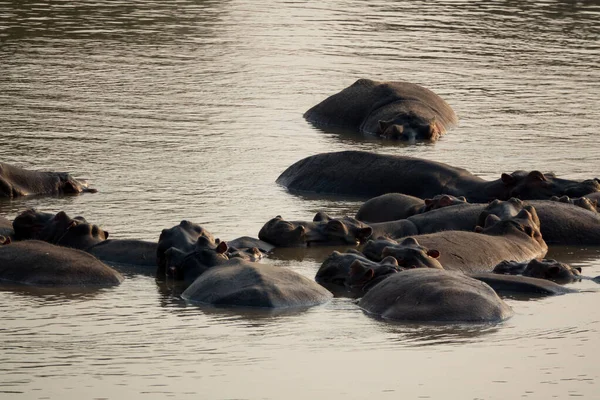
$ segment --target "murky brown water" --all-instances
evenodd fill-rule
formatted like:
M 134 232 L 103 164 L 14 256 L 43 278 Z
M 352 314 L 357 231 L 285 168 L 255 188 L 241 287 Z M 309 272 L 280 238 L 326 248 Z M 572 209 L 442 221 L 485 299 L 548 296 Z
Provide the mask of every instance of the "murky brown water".
M 461 166 L 488 179 L 518 169 L 539 169 L 574 178 L 599 176 L 600 158 L 597 123 L 600 119 L 600 1 L 436 1 L 342 1 L 314 3 L 275 1 L 0 1 L 0 160 L 25 167 L 72 171 L 76 176 L 89 178 L 100 193 L 66 198 L 34 198 L 0 203 L 0 215 L 12 217 L 29 207 L 81 215 L 105 228 L 114 236 L 157 240 L 160 230 L 185 218 L 198 222 L 223 239 L 256 234 L 264 222 L 278 214 L 290 219 L 309 219 L 317 209 L 337 215 L 355 212 L 359 202 L 295 197 L 273 183 L 280 172 L 298 159 L 324 151 L 359 149 L 427 158 Z M 172 398 L 240 399 L 373 398 L 477 399 L 599 397 L 600 316 L 596 288 L 590 281 L 573 285 L 587 292 L 538 300 L 508 300 L 517 315 L 504 323 L 490 326 L 430 326 L 383 323 L 366 316 L 348 299 L 336 299 L 326 305 L 295 313 L 271 314 L 204 309 L 188 306 L 148 276 L 130 274 L 119 288 L 86 293 L 10 290 L 0 292 L 0 397 L 17 399 Z M 459 114 L 461 125 L 436 144 L 409 147 L 319 131 L 302 120 L 303 111 L 361 77 L 384 80 L 402 79 L 425 85 L 444 97 Z M 600 249 L 551 249 L 551 256 L 583 266 L 587 275 L 600 275 Z M 313 277 L 324 255 L 317 252 L 268 260 Z

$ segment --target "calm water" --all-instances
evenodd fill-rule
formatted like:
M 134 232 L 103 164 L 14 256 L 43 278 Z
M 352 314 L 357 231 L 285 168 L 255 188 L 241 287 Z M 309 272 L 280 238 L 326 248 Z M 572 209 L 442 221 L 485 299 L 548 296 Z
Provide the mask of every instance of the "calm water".
M 369 1 L 295 2 L 273 1 L 0 1 L 0 160 L 25 167 L 68 171 L 91 180 L 99 194 L 64 198 L 34 198 L 0 203 L 0 214 L 11 218 L 28 207 L 81 215 L 105 228 L 113 237 L 157 240 L 160 230 L 187 219 L 200 223 L 223 239 L 256 234 L 264 222 L 278 214 L 290 219 L 309 219 L 318 209 L 337 215 L 356 212 L 359 202 L 293 197 L 273 182 L 292 162 L 319 152 L 353 149 L 417 156 L 461 166 L 487 179 L 518 169 L 541 169 L 572 178 L 599 177 L 600 64 L 600 2 L 596 1 Z M 585 292 L 536 300 L 508 299 L 516 315 L 502 324 L 486 326 L 428 326 L 384 323 L 364 315 L 351 300 L 339 298 L 326 305 L 294 313 L 272 314 L 216 310 L 188 306 L 149 276 L 130 274 L 120 287 L 86 293 L 10 290 L 0 291 L 0 397 L 9 399 L 182 398 L 231 399 L 382 398 L 477 399 L 599 397 L 600 316 L 596 286 L 587 282 L 573 285 Z M 461 119 L 460 126 L 434 145 L 405 146 L 319 131 L 302 120 L 303 111 L 362 77 L 384 80 L 407 80 L 427 86 L 449 101 Z M 551 249 L 550 256 L 582 266 L 588 275 L 600 275 L 600 249 Z M 327 252 L 282 255 L 268 261 L 313 276 Z

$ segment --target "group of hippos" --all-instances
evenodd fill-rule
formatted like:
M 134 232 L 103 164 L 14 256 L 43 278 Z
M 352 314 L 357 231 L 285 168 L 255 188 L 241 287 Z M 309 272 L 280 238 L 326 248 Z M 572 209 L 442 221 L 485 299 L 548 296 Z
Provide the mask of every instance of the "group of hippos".
M 302 308 L 325 303 L 335 295 L 358 298 L 357 305 L 371 315 L 391 320 L 453 322 L 497 322 L 512 316 L 512 310 L 497 294 L 517 292 L 550 295 L 575 291 L 561 284 L 583 279 L 580 268 L 544 258 L 550 245 L 575 245 L 600 246 L 600 179 L 573 181 L 538 171 L 503 173 L 498 180 L 486 181 L 463 169 L 423 159 L 355 151 L 316 154 L 290 165 L 276 181 L 291 192 L 309 192 L 368 199 L 354 216 L 332 217 L 320 211 L 311 221 L 288 221 L 278 216 L 266 222 L 255 237 L 242 237 L 224 242 L 199 225 L 186 220 L 161 232 L 157 241 L 108 239 L 109 233 L 79 216 L 72 218 L 64 212 L 46 213 L 29 208 L 10 221 L 0 216 L 0 284 L 47 286 L 110 286 L 122 283 L 121 266 L 134 266 L 155 275 L 157 280 L 178 282 L 185 301 L 216 306 L 280 308 Z M 307 111 L 305 118 L 319 127 L 336 127 L 390 139 L 434 141 L 458 120 L 451 107 L 438 96 L 422 86 L 404 82 L 378 82 L 362 79 Z M 30 171 L 0 162 L 0 197 L 70 194 L 96 191 L 67 173 Z M 322 263 L 313 280 L 286 268 L 259 261 L 279 247 L 338 246 Z

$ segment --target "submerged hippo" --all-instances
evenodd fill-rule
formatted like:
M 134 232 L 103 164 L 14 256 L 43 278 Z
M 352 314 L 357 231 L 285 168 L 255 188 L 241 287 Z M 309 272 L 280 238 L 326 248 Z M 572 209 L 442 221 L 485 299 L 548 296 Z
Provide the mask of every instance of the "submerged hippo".
M 463 196 L 459 197 L 444 194 L 435 196 L 431 199 L 424 199 L 399 193 L 389 193 L 375 197 L 365 202 L 358 211 L 355 218 L 361 221 L 373 223 L 398 220 L 405 219 L 414 215 L 427 212 L 433 210 L 459 204 L 463 204 L 467 201 Z
M 29 195 L 42 195 L 77 194 L 85 192 L 95 193 L 98 190 L 88 188 L 87 182 L 75 179 L 65 172 L 49 172 L 29 170 L 0 162 L 0 198 L 5 197 L 11 198 Z
M 503 261 L 494 267 L 492 272 L 496 274 L 519 275 L 536 278 L 549 280 L 561 284 L 570 283 L 581 279 L 581 267 L 573 267 L 567 264 L 551 259 L 534 259 L 528 262 Z
M 212 267 L 224 264 L 230 259 L 227 254 L 228 248 L 227 242 L 222 242 L 218 239 L 213 240 L 209 237 L 205 236 L 199 236 L 192 250 L 185 252 L 176 247 L 169 248 L 165 253 L 165 274 L 161 277 L 157 274 L 157 279 L 171 279 L 177 281 L 183 281 L 189 285 L 199 276 Z
M 77 250 L 57 246 L 44 242 L 32 240 L 28 240 L 0 246 L 0 282 L 39 286 L 112 286 L 120 284 L 123 279 L 119 273 L 104 264 L 90 254 Z
M 340 128 L 393 140 L 420 140 L 435 141 L 449 129 L 457 124 L 458 120 L 454 111 L 444 100 L 430 90 L 419 85 L 407 82 L 379 82 L 366 79 L 359 79 L 353 85 L 330 97 L 308 110 L 303 116 L 317 127 L 328 128 Z
M 444 269 L 461 271 L 466 273 L 491 271 L 502 260 L 528 261 L 535 258 L 542 258 L 546 253 L 548 248 L 541 235 L 537 215 L 533 207 L 528 206 L 514 217 L 502 220 L 491 216 L 487 219 L 484 228 L 478 227 L 478 232 L 456 231 L 450 231 L 414 236 L 411 247 L 417 245 L 421 248 L 439 253 L 437 259 Z M 402 255 L 406 250 L 403 244 L 391 244 L 384 247 L 378 247 L 381 251 L 380 257 Z M 364 253 L 369 254 L 366 247 Z
M 364 242 L 372 235 L 372 228 L 351 217 L 345 217 L 337 219 L 332 218 L 323 212 L 319 212 L 315 216 L 312 222 L 304 221 L 287 221 L 278 216 L 267 222 L 261 229 L 258 236 L 262 240 L 278 247 L 292 247 L 321 245 L 322 246 L 347 244 L 356 245 Z
M 368 313 L 389 320 L 429 322 L 467 322 L 478 323 L 502 321 L 510 317 L 513 313 L 510 307 L 500 299 L 494 290 L 486 284 L 462 274 L 443 270 L 422 268 L 408 270 L 392 275 L 375 286 L 363 296 L 357 305 Z
M 599 212 L 598 204 L 598 200 L 593 199 L 585 197 L 573 198 L 565 195 L 560 197 L 554 196 L 549 200 L 565 203 L 571 204 L 585 209 L 591 211 L 595 212 Z
M 464 169 L 433 161 L 403 156 L 386 155 L 360 151 L 343 151 L 339 152 L 317 154 L 301 160 L 286 169 L 277 179 L 277 183 L 293 191 L 341 195 L 370 198 L 388 193 L 400 193 L 426 199 L 442 194 L 446 194 L 458 197 L 463 196 L 470 202 L 488 202 L 495 199 L 505 200 L 515 196 L 524 199 L 548 199 L 553 196 L 566 195 L 579 198 L 589 193 L 600 191 L 600 182 L 594 178 L 582 182 L 557 178 L 552 174 L 543 174 L 538 171 L 525 172 L 517 171 L 511 174 L 504 173 L 498 180 L 488 181 L 476 176 Z
M 314 306 L 329 301 L 332 297 L 331 293 L 313 281 L 291 270 L 266 264 L 253 263 L 238 259 L 233 259 L 223 265 L 211 268 L 198 277 L 182 294 L 182 298 L 190 302 L 220 306 L 256 307 L 265 308 L 286 308 Z

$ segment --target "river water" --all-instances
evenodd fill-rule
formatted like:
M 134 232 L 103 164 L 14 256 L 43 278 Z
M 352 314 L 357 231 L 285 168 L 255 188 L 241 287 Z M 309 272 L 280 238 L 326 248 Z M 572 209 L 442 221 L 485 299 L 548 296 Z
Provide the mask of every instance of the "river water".
M 600 1 L 351 1 L 312 2 L 276 1 L 12 1 L 0 0 L 0 160 L 27 168 L 69 171 L 88 180 L 100 193 L 58 198 L 40 197 L 0 202 L 0 214 L 12 218 L 28 207 L 80 215 L 108 230 L 112 237 L 156 240 L 161 230 L 189 218 L 223 239 L 256 234 L 265 221 L 279 214 L 288 219 L 310 219 L 318 209 L 339 216 L 357 211 L 360 201 L 296 197 L 274 183 L 278 175 L 296 160 L 321 152 L 356 149 L 426 158 L 463 167 L 488 180 L 518 169 L 551 171 L 565 177 L 581 179 L 599 176 L 600 157 L 597 124 L 600 119 Z M 5 290 L 0 292 L 0 398 L 21 399 L 137 399 L 190 398 L 223 399 L 375 399 L 422 398 L 426 399 L 599 398 L 600 317 L 596 284 L 589 282 L 572 284 L 583 292 L 545 299 L 507 299 L 516 315 L 503 323 L 485 326 L 393 324 L 368 317 L 350 299 L 338 298 L 323 306 L 282 314 L 201 308 L 187 305 L 148 275 L 130 272 L 120 287 L 83 293 L 47 290 Z M 435 144 L 400 145 L 314 129 L 301 117 L 305 110 L 360 78 L 412 81 L 432 89 L 450 103 L 460 117 L 460 125 Z M 552 248 L 549 256 L 583 267 L 585 275 L 600 276 L 600 249 Z M 286 253 L 266 261 L 313 277 L 328 251 Z

